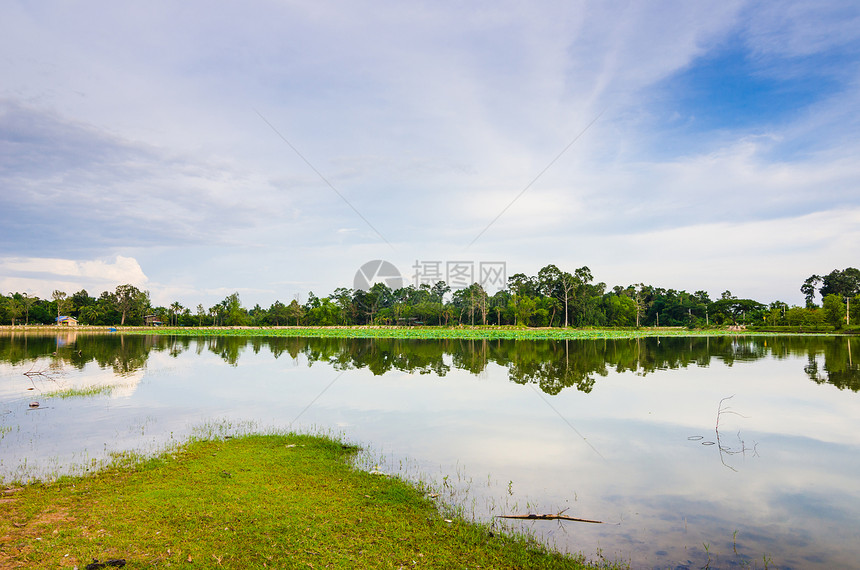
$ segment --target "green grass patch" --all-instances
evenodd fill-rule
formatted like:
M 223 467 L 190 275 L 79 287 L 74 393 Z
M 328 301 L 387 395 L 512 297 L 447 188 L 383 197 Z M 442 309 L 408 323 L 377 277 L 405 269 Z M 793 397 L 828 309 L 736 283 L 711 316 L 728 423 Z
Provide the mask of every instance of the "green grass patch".
M 89 477 L 62 478 L 55 483 L 30 485 L 0 496 L 0 568 L 29 567 L 47 568 L 82 567 L 94 560 L 125 559 L 129 569 L 171 566 L 225 568 L 586 568 L 582 559 L 555 553 L 524 537 L 512 537 L 455 517 L 448 523 L 422 488 L 397 479 L 367 473 L 351 467 L 347 460 L 357 449 L 320 436 L 291 435 L 249 435 L 227 440 L 194 441 L 154 459 L 122 454 L 105 469 Z
M 765 334 L 752 331 L 730 331 L 725 328 L 701 329 L 687 329 L 682 327 L 640 328 L 620 328 L 616 329 L 602 328 L 530 328 L 506 326 L 502 327 L 485 326 L 441 327 L 355 326 L 347 327 L 333 326 L 329 327 L 277 327 L 273 328 L 253 327 L 145 328 L 121 329 L 122 334 L 147 334 L 185 336 L 259 336 L 282 337 L 347 338 L 445 339 L 486 340 L 545 340 L 630 339 L 650 337 L 709 337 Z M 774 336 L 772 332 L 766 335 Z
M 116 386 L 108 385 L 96 385 L 82 388 L 71 388 L 58 390 L 47 392 L 43 394 L 43 398 L 52 398 L 67 399 L 74 398 L 93 397 L 103 395 L 107 396 L 111 395 Z

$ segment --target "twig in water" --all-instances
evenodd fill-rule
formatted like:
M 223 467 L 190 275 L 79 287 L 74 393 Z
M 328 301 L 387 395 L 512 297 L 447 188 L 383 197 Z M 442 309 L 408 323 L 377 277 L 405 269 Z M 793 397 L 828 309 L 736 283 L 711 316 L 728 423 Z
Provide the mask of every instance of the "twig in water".
M 718 407 L 718 411 L 716 419 L 715 431 L 716 435 L 716 442 L 719 450 L 721 463 L 728 468 L 734 471 L 738 471 L 736 469 L 725 462 L 725 455 L 743 454 L 745 457 L 747 451 L 751 451 L 757 457 L 757 443 L 751 448 L 746 447 L 744 440 L 740 436 L 740 431 L 738 431 L 738 439 L 740 443 L 740 449 L 735 449 L 722 444 L 720 433 L 720 421 L 722 414 L 732 414 L 744 418 L 748 417 L 732 410 L 729 406 L 724 406 L 724 402 L 734 397 L 734 395 L 721 399 Z
M 35 377 L 40 377 L 45 378 L 51 380 L 55 380 L 56 377 L 61 375 L 63 373 L 60 371 L 50 371 L 47 369 L 41 369 L 35 370 L 35 364 L 27 371 L 22 374 L 26 376 L 31 379 Z
M 601 521 L 566 516 L 562 514 L 566 511 L 562 511 L 556 514 L 538 514 L 516 515 L 497 515 L 496 518 L 527 520 L 562 520 L 595 524 L 605 524 Z
M 52 371 L 44 368 L 42 369 L 35 369 L 35 362 L 28 371 L 23 373 L 30 381 L 33 387 L 32 389 L 39 391 L 41 394 L 42 390 L 36 385 L 35 379 L 48 380 L 58 385 L 57 378 L 63 376 L 63 370 L 54 370 Z

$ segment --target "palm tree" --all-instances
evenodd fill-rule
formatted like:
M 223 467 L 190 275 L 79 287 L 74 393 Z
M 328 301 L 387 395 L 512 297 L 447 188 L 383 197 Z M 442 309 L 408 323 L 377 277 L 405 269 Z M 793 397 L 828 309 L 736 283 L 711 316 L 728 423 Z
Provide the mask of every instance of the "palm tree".
M 169 307 L 171 316 L 171 323 L 173 326 L 177 326 L 178 315 L 182 310 L 184 308 L 178 301 L 174 301 Z

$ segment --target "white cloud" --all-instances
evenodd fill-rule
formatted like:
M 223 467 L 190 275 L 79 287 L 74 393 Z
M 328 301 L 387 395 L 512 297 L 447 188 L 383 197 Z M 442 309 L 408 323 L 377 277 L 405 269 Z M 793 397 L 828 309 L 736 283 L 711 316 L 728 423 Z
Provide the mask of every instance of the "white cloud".
M 856 12 L 850 4 L 791 2 L 777 15 L 770 7 L 739 2 L 662 2 L 433 4 L 312 2 L 260 3 L 217 7 L 192 1 L 179 6 L 158 2 L 131 8 L 101 2 L 85 6 L 10 4 L 0 20 L 0 51 L 21 55 L 0 61 L 0 256 L 7 258 L 60 258 L 82 272 L 81 261 L 123 252 L 139 261 L 155 302 L 212 303 L 215 296 L 241 290 L 245 303 L 268 303 L 348 285 L 355 268 L 368 259 L 389 258 L 409 266 L 416 259 L 459 259 L 477 233 L 596 115 L 604 114 L 467 252 L 474 260 L 506 258 L 512 271 L 535 271 L 547 263 L 573 268 L 588 264 L 606 282 L 668 281 L 669 275 L 683 275 L 698 288 L 710 286 L 720 250 L 708 247 L 696 273 L 679 274 L 666 254 L 623 246 L 630 239 L 662 232 L 702 230 L 727 224 L 738 239 L 760 240 L 755 228 L 769 220 L 803 220 L 812 234 L 838 210 L 852 211 L 857 205 L 857 101 Z M 682 113 L 662 105 L 664 81 L 725 47 L 748 51 L 765 71 L 788 58 L 823 57 L 839 84 L 806 107 L 791 110 L 784 124 L 702 131 Z M 45 275 L 70 289 L 85 277 L 56 271 L 4 273 L 3 288 L 37 288 Z M 256 113 L 258 109 L 394 247 L 393 252 Z M 782 269 L 755 248 L 739 248 L 737 262 L 771 271 L 777 284 Z M 838 259 L 825 239 L 796 251 L 844 268 L 852 259 Z
M 135 258 L 118 255 L 108 259 L 86 260 L 75 260 L 51 258 L 0 258 L 0 290 L 12 292 L 27 292 L 43 298 L 49 298 L 53 290 L 58 289 L 70 294 L 85 288 L 91 296 L 96 296 L 105 290 L 113 291 L 120 284 L 130 284 L 142 289 L 147 288 L 148 278 Z
M 751 45 L 761 54 L 787 56 L 804 56 L 849 46 L 856 45 L 858 28 L 860 28 L 860 12 L 856 3 L 850 0 L 830 0 L 823 2 L 804 0 L 798 0 L 779 4 L 759 3 L 748 5 L 745 16 L 748 28 L 748 35 Z
M 800 286 L 809 275 L 844 268 L 855 255 L 856 244 L 860 242 L 860 206 L 848 209 L 822 212 L 770 220 L 707 223 L 607 238 L 605 261 L 597 263 L 592 268 L 599 279 L 622 285 L 640 281 L 657 286 L 692 291 L 700 289 L 708 290 L 714 299 L 726 288 L 742 298 L 751 298 L 767 303 L 777 299 L 802 306 L 803 298 L 799 291 Z

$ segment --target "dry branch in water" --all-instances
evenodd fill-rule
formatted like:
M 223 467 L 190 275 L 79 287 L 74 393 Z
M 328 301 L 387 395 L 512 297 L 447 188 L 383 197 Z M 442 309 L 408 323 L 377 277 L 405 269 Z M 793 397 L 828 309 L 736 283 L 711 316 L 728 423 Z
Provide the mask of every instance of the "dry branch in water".
M 58 377 L 63 375 L 63 370 L 52 370 L 45 368 L 40 369 L 36 369 L 34 364 L 28 371 L 23 373 L 23 375 L 31 379 L 35 377 L 40 377 L 45 378 L 50 380 L 54 380 Z
M 731 455 L 742 454 L 745 458 L 747 451 L 751 452 L 753 456 L 757 456 L 757 443 L 751 448 L 747 447 L 744 441 L 740 436 L 740 431 L 738 431 L 739 448 L 733 448 L 723 444 L 720 435 L 720 419 L 723 414 L 732 414 L 744 418 L 748 417 L 733 410 L 724 403 L 734 397 L 734 395 L 721 399 L 718 408 L 715 429 L 717 444 L 720 454 L 720 459 L 722 464 L 733 471 L 737 471 L 735 468 L 727 464 L 724 455 Z
M 558 514 L 544 514 L 540 515 L 536 514 L 518 515 L 497 515 L 496 518 L 527 520 L 563 520 L 596 524 L 604 524 L 603 521 L 599 521 L 573 517 L 566 516 L 560 513 Z

